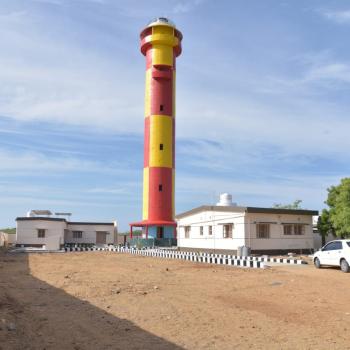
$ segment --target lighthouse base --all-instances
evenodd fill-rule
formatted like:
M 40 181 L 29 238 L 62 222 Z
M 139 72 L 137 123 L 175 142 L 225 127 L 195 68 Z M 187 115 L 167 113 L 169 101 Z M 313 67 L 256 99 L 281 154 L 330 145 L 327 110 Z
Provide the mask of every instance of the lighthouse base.
M 139 222 L 130 223 L 130 238 L 133 238 L 133 227 L 142 227 L 142 237 L 147 239 L 150 238 L 155 238 L 159 239 L 168 238 L 176 238 L 176 229 L 177 223 L 174 221 L 143 221 Z
M 139 248 L 146 247 L 172 247 L 177 246 L 176 231 L 176 227 L 177 225 L 175 221 L 143 221 L 139 222 L 130 223 L 130 245 L 135 246 Z M 133 227 L 137 227 L 142 229 L 142 236 L 134 237 L 133 234 Z

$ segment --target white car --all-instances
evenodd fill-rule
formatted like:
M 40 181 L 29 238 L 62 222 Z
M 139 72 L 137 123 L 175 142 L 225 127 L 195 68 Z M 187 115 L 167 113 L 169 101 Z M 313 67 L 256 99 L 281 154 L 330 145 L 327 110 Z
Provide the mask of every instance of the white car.
M 350 240 L 335 240 L 328 243 L 318 251 L 314 254 L 313 258 L 314 264 L 317 269 L 324 265 L 333 266 L 339 266 L 343 272 L 350 272 Z

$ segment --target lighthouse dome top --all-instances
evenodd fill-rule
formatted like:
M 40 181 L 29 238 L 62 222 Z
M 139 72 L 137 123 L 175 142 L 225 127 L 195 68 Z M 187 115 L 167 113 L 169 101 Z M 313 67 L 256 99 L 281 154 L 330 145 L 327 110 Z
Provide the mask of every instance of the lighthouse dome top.
M 156 17 L 158 18 L 154 18 L 152 21 L 151 20 L 147 26 L 148 27 L 150 27 L 156 25 L 165 25 L 170 26 L 176 28 L 175 23 L 169 19 L 165 17 Z

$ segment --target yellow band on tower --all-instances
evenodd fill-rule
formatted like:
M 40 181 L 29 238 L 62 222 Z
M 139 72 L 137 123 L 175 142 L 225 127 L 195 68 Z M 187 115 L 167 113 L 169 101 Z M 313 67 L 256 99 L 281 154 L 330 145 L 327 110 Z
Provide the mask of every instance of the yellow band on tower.
M 150 150 L 149 167 L 165 167 L 172 168 L 173 164 L 172 165 L 173 154 L 172 146 L 173 140 L 173 131 L 172 133 L 173 125 L 172 119 L 170 116 L 158 115 L 154 115 L 150 117 Z
M 152 68 L 150 68 L 146 70 L 145 89 L 145 118 L 149 116 L 151 112 L 151 86 L 152 72 Z

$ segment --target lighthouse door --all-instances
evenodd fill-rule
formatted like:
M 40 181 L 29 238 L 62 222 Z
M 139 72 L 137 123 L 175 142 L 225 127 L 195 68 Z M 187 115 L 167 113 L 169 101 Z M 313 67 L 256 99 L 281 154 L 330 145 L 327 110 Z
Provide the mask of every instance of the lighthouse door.
M 159 227 L 158 225 L 157 230 L 157 238 L 163 238 L 164 234 L 164 227 Z

